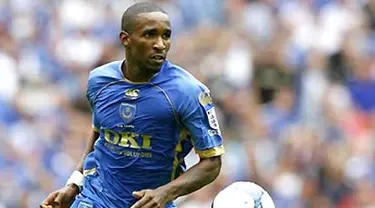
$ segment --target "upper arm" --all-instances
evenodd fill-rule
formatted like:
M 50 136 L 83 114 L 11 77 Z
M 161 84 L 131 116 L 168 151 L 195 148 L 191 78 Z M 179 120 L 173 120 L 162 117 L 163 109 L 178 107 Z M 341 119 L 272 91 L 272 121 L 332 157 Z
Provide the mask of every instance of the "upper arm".
M 209 173 L 209 176 L 213 178 L 210 179 L 215 179 L 220 173 L 220 172 L 222 165 L 222 160 L 221 155 L 217 155 L 219 156 L 216 156 L 205 158 L 200 157 L 200 159 L 198 163 L 196 165 L 200 167 L 204 172 Z
M 93 140 L 97 140 L 99 138 L 100 134 L 100 133 L 94 130 L 92 132 L 92 136 Z
M 208 163 L 211 168 L 211 169 L 220 168 L 222 164 L 222 159 L 221 155 L 217 155 L 219 156 L 215 156 L 206 158 L 200 158 L 200 162 Z
M 183 97 L 178 109 L 181 121 L 184 126 L 188 130 L 191 135 L 194 148 L 197 154 L 202 158 L 209 158 L 218 156 L 224 153 L 223 141 L 218 121 L 217 120 L 214 105 L 210 96 L 209 90 L 203 86 L 197 86 L 197 87 L 190 89 L 188 94 Z

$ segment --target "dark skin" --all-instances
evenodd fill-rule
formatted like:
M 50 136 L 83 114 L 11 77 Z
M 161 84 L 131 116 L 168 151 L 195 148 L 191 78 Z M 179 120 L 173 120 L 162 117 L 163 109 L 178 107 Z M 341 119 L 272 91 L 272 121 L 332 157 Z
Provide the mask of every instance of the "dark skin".
M 167 15 L 161 12 L 151 12 L 137 15 L 132 31 L 121 31 L 119 37 L 121 42 L 125 48 L 126 63 L 121 67 L 125 78 L 132 82 L 148 82 L 155 74 L 159 72 L 169 50 L 171 32 L 169 19 Z M 139 199 L 131 208 L 164 208 L 165 204 L 179 197 L 196 191 L 215 180 L 219 173 L 221 168 L 221 157 L 218 156 L 210 158 L 201 158 L 198 163 L 176 179 L 165 185 L 153 190 L 149 189 L 145 190 L 135 190 L 132 195 Z M 72 184 L 50 194 L 42 204 L 40 208 L 62 208 L 69 207 L 72 202 L 79 191 L 77 186 Z M 97 132 L 93 132 L 81 161 L 77 167 L 77 170 L 82 171 L 82 166 L 84 159 L 93 149 L 93 145 L 99 136 Z
M 170 23 L 167 15 L 160 12 L 152 12 L 150 13 L 144 13 L 138 14 L 131 31 L 121 31 L 119 38 L 125 48 L 126 64 L 122 66 L 124 76 L 129 80 L 133 82 L 147 82 L 154 75 L 159 72 L 170 48 L 171 42 L 171 32 Z M 155 60 L 152 56 L 158 55 L 163 58 L 160 60 Z

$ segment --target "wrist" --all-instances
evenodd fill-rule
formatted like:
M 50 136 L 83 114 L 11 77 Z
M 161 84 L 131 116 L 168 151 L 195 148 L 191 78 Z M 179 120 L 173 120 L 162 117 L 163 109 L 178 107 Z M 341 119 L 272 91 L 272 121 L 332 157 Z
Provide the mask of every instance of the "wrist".
M 66 186 L 76 194 L 74 195 L 78 195 L 79 194 L 81 189 L 78 185 L 71 183 L 72 184 L 69 184 Z
M 66 183 L 66 186 L 71 186 L 72 188 L 72 186 L 76 188 L 78 188 L 78 193 L 82 190 L 84 178 L 84 175 L 79 171 L 75 170 L 69 178 Z
M 157 188 L 164 193 L 165 193 L 166 199 L 167 203 L 168 202 L 175 200 L 179 196 L 177 192 L 178 189 L 175 188 L 169 184 L 170 185 L 167 185 Z

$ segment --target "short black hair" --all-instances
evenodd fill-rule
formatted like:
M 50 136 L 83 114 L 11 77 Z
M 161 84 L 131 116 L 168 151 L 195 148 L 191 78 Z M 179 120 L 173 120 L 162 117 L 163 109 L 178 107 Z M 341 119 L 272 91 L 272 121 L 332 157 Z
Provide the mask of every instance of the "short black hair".
M 149 2 L 138 2 L 129 7 L 123 14 L 121 22 L 121 30 L 131 33 L 133 28 L 133 24 L 135 19 L 138 14 L 144 13 L 157 12 L 161 12 L 165 14 L 167 14 L 164 10 L 157 5 L 153 3 Z

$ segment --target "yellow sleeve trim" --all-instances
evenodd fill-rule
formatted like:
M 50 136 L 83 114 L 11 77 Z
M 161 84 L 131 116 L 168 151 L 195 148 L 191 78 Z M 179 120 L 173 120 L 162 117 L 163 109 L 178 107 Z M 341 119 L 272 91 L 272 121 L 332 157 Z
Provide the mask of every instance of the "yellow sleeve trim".
M 100 133 L 100 132 L 99 128 L 98 128 L 93 125 L 92 126 L 93 131 L 98 132 L 96 133 Z
M 96 170 L 95 166 L 94 168 L 87 170 L 83 170 L 83 175 L 85 176 L 89 175 L 93 175 L 96 171 Z
M 209 149 L 200 151 L 201 150 L 195 150 L 196 153 L 202 158 L 208 158 L 217 156 L 221 155 L 225 153 L 225 150 L 223 145 Z

